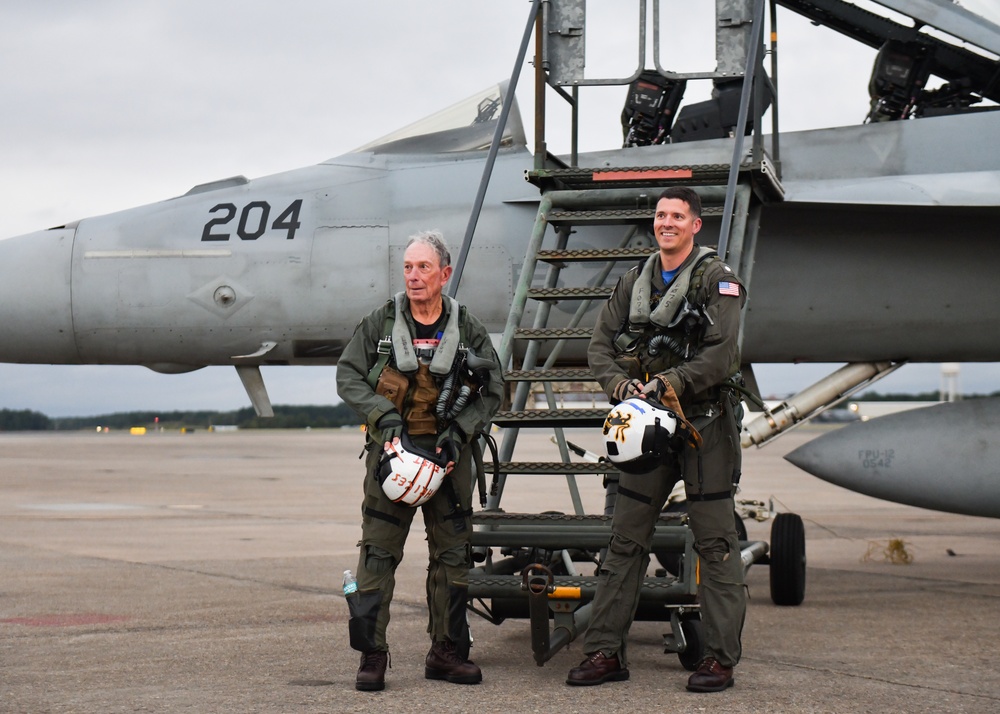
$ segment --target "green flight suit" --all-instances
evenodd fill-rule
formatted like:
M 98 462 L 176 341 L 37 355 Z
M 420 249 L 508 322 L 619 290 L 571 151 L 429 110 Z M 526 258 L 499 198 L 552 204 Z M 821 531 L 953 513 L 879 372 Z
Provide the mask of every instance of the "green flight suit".
M 701 564 L 699 595 L 705 638 L 705 653 L 729 668 L 737 664 L 741 655 L 741 635 L 745 614 L 743 572 L 734 515 L 734 495 L 741 471 L 739 396 L 719 385 L 739 369 L 738 337 L 740 312 L 747 295 L 732 270 L 716 258 L 703 263 L 701 279 L 693 281 L 687 296 L 692 303 L 703 306 L 710 320 L 692 346 L 693 353 L 686 356 L 661 349 L 650 355 L 648 339 L 652 334 L 670 332 L 649 327 L 625 352 L 615 341 L 629 315 L 630 300 L 640 268 L 627 271 L 600 312 L 588 352 L 589 365 L 608 396 L 623 379 L 638 379 L 645 383 L 655 374 L 662 374 L 674 388 L 687 418 L 698 428 L 704 440 L 700 451 L 688 447 L 681 455 L 671 455 L 653 471 L 641 474 L 622 474 L 616 499 L 609 552 L 601 565 L 591 621 L 584 638 L 584 653 L 618 654 L 623 666 L 627 666 L 626 642 L 649 561 L 654 525 L 674 484 L 683 477 L 688 499 L 689 520 Z M 657 269 L 652 278 L 652 302 L 656 302 L 666 288 Z M 697 244 L 680 269 L 692 266 L 698 253 Z M 736 290 L 738 284 L 739 297 L 723 294 Z M 682 343 L 683 335 L 673 334 Z
M 376 424 L 383 415 L 394 408 L 390 401 L 376 392 L 366 381 L 369 371 L 378 359 L 378 343 L 385 335 L 386 316 L 396 312 L 391 300 L 361 320 L 337 364 L 338 395 L 366 420 L 367 433 L 361 549 L 357 568 L 358 594 L 349 598 L 351 646 L 361 651 L 388 650 L 386 634 L 395 582 L 394 573 L 403 556 L 403 548 L 416 508 L 390 501 L 376 478 L 384 441 Z M 446 482 L 421 508 L 426 528 L 429 556 L 427 583 L 428 628 L 432 641 L 452 640 L 460 653 L 468 654 L 468 631 L 465 608 L 471 562 L 472 448 L 467 443 Z M 487 331 L 479 320 L 466 313 L 462 332 L 465 343 L 478 357 L 491 358 L 496 365 L 483 392 L 472 398 L 453 420 L 470 440 L 488 425 L 501 403 L 503 391 L 502 372 Z M 436 435 L 411 437 L 416 446 L 433 452 Z M 417 333 L 406 300 L 402 313 L 412 336 Z M 445 324 L 451 309 L 447 299 L 444 303 Z M 439 434 L 447 425 L 439 425 Z

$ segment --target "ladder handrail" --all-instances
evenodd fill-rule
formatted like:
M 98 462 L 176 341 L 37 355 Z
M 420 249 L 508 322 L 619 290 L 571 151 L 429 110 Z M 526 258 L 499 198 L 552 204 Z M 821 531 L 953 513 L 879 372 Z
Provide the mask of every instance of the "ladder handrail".
M 519 50 L 503 101 L 501 112 L 491 143 L 487 159 L 466 230 L 447 293 L 452 298 L 456 297 L 475 231 L 503 136 L 514 99 L 517 83 L 524 61 L 541 0 L 533 0 Z
M 757 57 L 761 38 L 764 15 L 764 0 L 755 0 L 754 17 L 748 49 L 746 66 L 741 94 L 737 124 L 735 130 L 733 156 L 730 167 L 723 215 L 719 233 L 718 254 L 726 260 L 740 166 L 742 159 L 745 132 L 749 111 L 750 100 L 758 74 Z M 759 159 L 758 149 L 762 149 L 760 135 L 760 116 L 755 116 L 754 137 L 753 148 L 755 159 Z M 760 100 L 755 105 L 755 114 L 759 114 Z

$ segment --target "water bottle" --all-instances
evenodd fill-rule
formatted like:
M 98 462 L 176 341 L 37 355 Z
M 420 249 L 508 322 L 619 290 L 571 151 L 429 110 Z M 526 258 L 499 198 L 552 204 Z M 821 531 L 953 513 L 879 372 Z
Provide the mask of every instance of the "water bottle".
M 358 588 L 357 580 L 349 569 L 344 571 L 343 578 L 343 590 L 346 597 L 357 592 Z

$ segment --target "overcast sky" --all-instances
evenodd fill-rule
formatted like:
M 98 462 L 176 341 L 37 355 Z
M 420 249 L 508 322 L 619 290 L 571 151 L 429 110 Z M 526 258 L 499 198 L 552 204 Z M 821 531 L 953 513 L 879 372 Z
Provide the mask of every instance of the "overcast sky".
M 424 0 L 420 2 L 361 2 L 342 0 L 51 0 L 0 0 L 3 16 L 0 31 L 0 238 L 178 196 L 197 184 L 239 174 L 253 178 L 317 163 L 348 151 L 458 101 L 510 75 L 530 5 L 526 0 Z M 0 408 L 37 410 L 55 417 L 143 409 L 232 409 L 250 405 L 233 368 L 211 368 L 185 375 L 160 376 L 141 367 L 0 365 Z M 782 129 L 792 130 L 860 123 L 868 109 L 867 85 L 875 53 L 783 10 L 779 13 Z M 636 66 L 635 13 L 624 0 L 588 0 L 587 76 L 628 76 Z M 662 30 L 668 49 L 660 63 L 679 72 L 713 70 L 712 1 L 676 1 L 664 7 L 681 9 Z M 274 404 L 320 404 L 337 402 L 333 368 L 264 368 L 264 377 Z M 625 91 L 621 88 L 582 91 L 582 151 L 614 148 L 620 140 L 619 116 Z M 758 375 L 765 393 L 784 394 L 805 386 L 832 366 L 763 367 Z M 940 386 L 939 365 L 910 365 L 878 385 L 879 391 L 928 391 Z M 1000 372 L 995 365 L 967 365 L 962 368 L 961 389 L 985 392 L 1000 388 Z M 530 65 L 522 76 L 517 96 L 530 135 L 532 84 Z M 548 129 L 552 151 L 568 152 L 568 141 L 555 106 Z M 705 98 L 709 85 L 689 87 L 687 102 Z

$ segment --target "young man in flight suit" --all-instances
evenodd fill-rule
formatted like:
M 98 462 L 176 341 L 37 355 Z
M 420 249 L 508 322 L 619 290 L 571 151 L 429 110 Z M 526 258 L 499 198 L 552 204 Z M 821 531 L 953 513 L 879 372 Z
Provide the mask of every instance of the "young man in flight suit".
M 358 593 L 349 597 L 351 646 L 363 653 L 355 684 L 358 690 L 375 691 L 383 689 L 389 649 L 386 634 L 395 581 L 394 573 L 403 556 L 403 547 L 416 508 L 389 499 L 379 481 L 379 469 L 386 447 L 399 444 L 404 429 L 410 442 L 427 453 L 437 453 L 447 458 L 446 476 L 439 489 L 422 506 L 429 552 L 427 591 L 431 648 L 425 660 L 425 677 L 463 684 L 479 683 L 483 677 L 478 666 L 468 660 L 470 641 L 466 612 L 469 569 L 471 565 L 472 441 L 490 423 L 502 400 L 502 373 L 488 333 L 480 321 L 442 291 L 452 273 L 450 254 L 439 232 L 424 232 L 411 237 L 404 255 L 405 291 L 364 318 L 341 356 L 337 370 L 338 393 L 368 424 L 361 549 L 357 571 Z M 442 419 L 437 402 L 452 371 L 457 351 L 465 348 L 480 358 L 493 359 L 488 379 L 453 416 Z M 383 354 L 390 356 L 376 368 Z
M 741 657 L 741 635 L 745 614 L 743 571 L 734 514 L 734 495 L 740 474 L 740 399 L 725 383 L 739 368 L 738 338 L 741 308 L 747 296 L 735 273 L 712 252 L 693 243 L 702 224 L 700 196 L 689 188 L 677 187 L 665 190 L 658 199 L 653 229 L 660 251 L 622 277 L 600 313 L 588 351 L 589 366 L 614 404 L 636 396 L 657 401 L 690 421 L 700 434 L 702 446 L 686 445 L 680 453 L 671 453 L 649 473 L 621 473 L 607 555 L 600 568 L 591 622 L 584 636 L 586 660 L 568 673 L 568 685 L 594 685 L 628 679 L 626 644 L 650 558 L 651 544 L 655 523 L 676 480 L 684 478 L 689 520 L 700 562 L 699 598 L 705 635 L 705 657 L 686 685 L 690 691 L 715 692 L 733 685 L 733 669 Z

